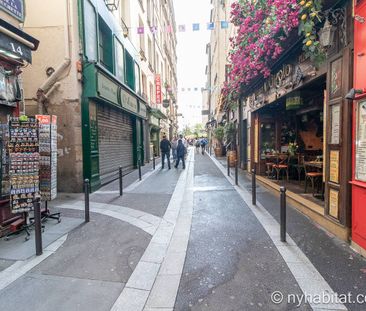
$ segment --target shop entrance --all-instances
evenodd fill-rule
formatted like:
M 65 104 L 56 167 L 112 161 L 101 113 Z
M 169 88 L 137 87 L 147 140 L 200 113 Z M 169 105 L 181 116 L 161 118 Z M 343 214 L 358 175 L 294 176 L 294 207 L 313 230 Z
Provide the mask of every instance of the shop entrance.
M 324 75 L 316 81 L 298 91 L 291 93 L 284 99 L 262 108 L 255 113 L 255 117 L 258 123 L 256 137 L 258 137 L 258 156 L 257 173 L 280 185 L 285 185 L 289 190 L 302 196 L 316 203 L 324 206 L 324 185 L 323 162 L 325 128 L 324 123 L 324 95 L 326 87 L 326 79 Z

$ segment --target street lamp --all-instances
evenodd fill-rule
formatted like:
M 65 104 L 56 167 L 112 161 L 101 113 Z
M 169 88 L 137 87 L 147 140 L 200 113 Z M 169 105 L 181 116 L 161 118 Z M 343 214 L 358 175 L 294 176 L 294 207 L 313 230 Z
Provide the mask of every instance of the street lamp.
M 335 27 L 329 23 L 328 17 L 323 27 L 319 32 L 319 41 L 321 45 L 325 48 L 326 48 L 332 45 L 334 37 L 335 29 Z
M 118 9 L 120 0 L 104 0 L 106 5 L 110 11 L 113 11 Z

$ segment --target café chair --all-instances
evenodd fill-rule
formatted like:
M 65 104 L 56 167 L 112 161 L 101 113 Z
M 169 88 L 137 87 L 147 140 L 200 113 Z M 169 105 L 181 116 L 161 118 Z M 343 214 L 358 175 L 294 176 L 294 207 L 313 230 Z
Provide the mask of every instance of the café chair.
M 298 178 L 299 183 L 301 183 L 301 174 L 305 169 L 304 163 L 305 161 L 305 156 L 301 154 L 298 154 L 298 157 L 297 164 L 294 164 L 291 166 L 295 168 L 297 172 Z
M 290 156 L 286 154 L 279 154 L 278 157 L 277 164 L 275 164 L 274 163 L 273 168 L 276 172 L 277 181 L 278 181 L 282 172 L 287 174 L 286 175 L 287 181 L 289 181 L 289 166 Z
M 273 159 L 267 157 L 266 160 L 265 164 L 266 168 L 266 169 L 267 178 L 271 178 L 269 177 L 273 176 L 273 165 L 277 164 L 271 160 Z M 267 161 L 268 159 L 268 163 Z
M 308 180 L 310 180 L 312 189 L 312 193 L 314 197 L 315 194 L 315 184 L 318 183 L 318 189 L 319 187 L 319 183 L 321 183 L 323 175 L 323 173 L 316 170 L 316 168 L 306 165 L 306 162 L 304 166 L 305 174 L 305 188 L 304 192 L 307 193 L 307 190 Z

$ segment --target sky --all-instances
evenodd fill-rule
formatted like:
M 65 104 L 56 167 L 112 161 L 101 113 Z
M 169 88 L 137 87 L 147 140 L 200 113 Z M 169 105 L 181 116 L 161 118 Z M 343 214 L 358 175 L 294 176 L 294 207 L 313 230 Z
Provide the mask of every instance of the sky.
M 186 25 L 186 32 L 180 32 L 177 29 L 177 38 L 178 42 L 177 46 L 178 66 L 178 113 L 182 113 L 185 118 L 179 117 L 179 125 L 181 131 L 187 125 L 191 126 L 202 122 L 201 109 L 202 111 L 202 98 L 201 87 L 204 87 L 206 83 L 205 69 L 207 64 L 206 46 L 210 38 L 210 31 L 207 30 L 207 24 L 210 20 L 210 12 L 212 7 L 209 0 L 173 0 L 177 27 L 180 25 Z M 192 23 L 200 23 L 200 31 L 192 31 Z M 190 92 L 186 91 L 182 93 L 181 88 L 191 88 Z M 198 91 L 193 91 L 194 88 L 198 88 Z

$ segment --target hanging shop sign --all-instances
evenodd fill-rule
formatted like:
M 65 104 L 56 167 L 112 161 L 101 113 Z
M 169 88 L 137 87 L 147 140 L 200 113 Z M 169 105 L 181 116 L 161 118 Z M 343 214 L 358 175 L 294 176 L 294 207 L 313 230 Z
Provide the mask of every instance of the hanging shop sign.
M 156 102 L 157 104 L 161 104 L 162 102 L 162 94 L 161 81 L 161 77 L 158 73 L 156 76 L 155 74 L 155 79 L 156 95 Z
M 109 101 L 115 104 L 118 104 L 118 85 L 114 83 L 111 79 L 108 78 L 104 75 L 102 73 L 98 72 L 97 77 L 97 92 L 100 97 Z
M 121 103 L 123 108 L 129 111 L 137 114 L 138 112 L 138 102 L 137 98 L 132 95 L 123 89 L 121 87 L 120 91 L 120 95 Z
M 357 111 L 357 116 L 356 139 L 356 146 L 355 167 L 355 178 L 360 181 L 366 182 L 366 101 L 358 102 Z
M 1 52 L 13 58 L 17 58 L 25 60 L 30 63 L 32 62 L 32 57 L 31 50 L 29 47 L 18 41 L 13 39 L 2 33 L 0 33 L 0 48 L 5 51 Z
M 0 8 L 4 11 L 8 13 L 17 19 L 21 21 L 24 21 L 24 1 L 22 0 L 0 0 Z

